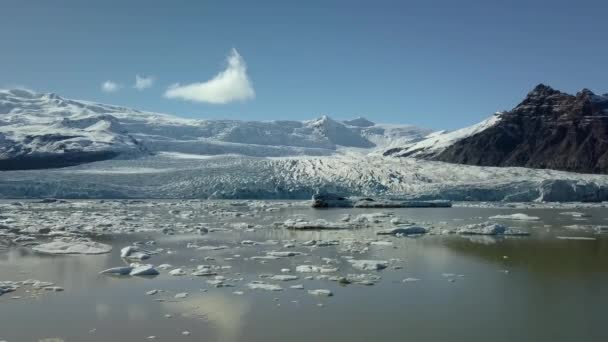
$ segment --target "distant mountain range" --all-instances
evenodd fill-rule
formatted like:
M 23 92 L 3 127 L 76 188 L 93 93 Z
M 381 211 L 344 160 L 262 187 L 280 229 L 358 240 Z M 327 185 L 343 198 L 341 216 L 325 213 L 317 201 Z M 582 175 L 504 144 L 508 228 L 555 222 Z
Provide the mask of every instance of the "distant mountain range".
M 555 90 L 548 86 L 541 84 L 533 89 L 522 102 L 510 111 L 495 114 L 490 118 L 474 126 L 452 132 L 442 132 L 431 134 L 425 139 L 388 150 L 383 155 L 420 158 L 462 164 L 485 166 L 516 166 L 560 170 L 587 173 L 608 173 L 608 95 L 597 95 L 587 89 L 583 89 L 574 96 Z
M 272 157 L 306 155 L 330 155 L 345 149 L 367 151 L 381 151 L 394 146 L 399 146 L 422 139 L 432 131 L 407 125 L 381 125 L 362 118 L 344 121 L 337 121 L 325 116 L 309 121 L 270 121 L 266 122 L 227 120 L 198 120 L 181 118 L 165 114 L 145 112 L 123 107 L 66 99 L 52 93 L 44 94 L 23 90 L 0 90 L 0 170 L 35 169 L 61 167 L 114 158 L 132 158 L 160 152 L 174 152 L 205 155 L 233 154 L 262 157 Z
M 324 156 L 356 152 L 360 154 L 381 154 L 394 157 L 406 157 L 480 166 L 516 166 L 588 173 L 608 173 L 608 95 L 597 95 L 586 88 L 573 96 L 540 84 L 533 89 L 522 102 L 510 111 L 497 113 L 476 125 L 451 132 L 443 131 L 435 132 L 409 125 L 376 124 L 364 118 L 340 121 L 324 116 L 310 121 L 269 121 L 203 120 L 187 119 L 165 114 L 140 111 L 124 107 L 67 99 L 52 93 L 42 94 L 24 90 L 0 90 L 0 170 L 19 170 L 63 167 L 110 159 L 132 159 L 166 152 L 193 155 L 237 155 L 255 157 Z

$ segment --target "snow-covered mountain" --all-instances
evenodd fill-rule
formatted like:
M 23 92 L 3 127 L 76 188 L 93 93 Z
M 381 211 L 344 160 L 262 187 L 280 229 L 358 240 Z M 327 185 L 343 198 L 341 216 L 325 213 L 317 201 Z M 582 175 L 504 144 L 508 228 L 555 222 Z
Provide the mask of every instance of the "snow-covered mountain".
M 502 113 L 498 112 L 487 119 L 477 124 L 453 131 L 442 131 L 432 132 L 419 141 L 414 141 L 407 143 L 403 146 L 392 148 L 384 152 L 384 155 L 390 155 L 402 157 L 433 158 L 454 144 L 469 137 L 473 136 L 497 124 L 502 119 Z
M 305 155 L 329 155 L 345 150 L 358 150 L 365 153 L 376 150 L 383 150 L 421 139 L 431 131 L 407 125 L 383 125 L 374 123 L 362 118 L 346 121 L 336 121 L 327 116 L 308 121 L 276 121 L 198 120 L 181 118 L 170 115 L 140 111 L 123 107 L 66 99 L 52 93 L 42 94 L 24 90 L 2 90 L 0 94 L 0 169 L 23 169 L 65 166 L 119 157 L 129 158 L 162 152 L 174 152 L 205 155 L 236 154 L 259 157 Z
M 108 105 L 64 99 L 54 94 L 39 94 L 20 90 L 0 91 L 0 171 L 0 198 L 35 198 L 46 197 L 79 198 L 306 198 L 317 192 L 331 192 L 347 195 L 393 197 L 413 199 L 438 199 L 484 201 L 608 201 L 608 175 L 590 175 L 532 168 L 471 166 L 419 159 L 437 157 L 464 143 L 473 144 L 475 139 L 504 126 L 504 122 L 517 117 L 507 113 L 499 113 L 478 125 L 452 132 L 435 132 L 404 125 L 379 125 L 362 118 L 344 121 L 334 120 L 326 116 L 310 121 L 274 121 L 196 120 Z M 388 150 L 394 155 L 417 157 L 394 158 L 381 155 Z M 569 101 L 569 97 L 554 93 L 550 96 Z M 604 119 L 585 116 L 592 123 Z M 507 127 L 518 127 L 512 123 Z

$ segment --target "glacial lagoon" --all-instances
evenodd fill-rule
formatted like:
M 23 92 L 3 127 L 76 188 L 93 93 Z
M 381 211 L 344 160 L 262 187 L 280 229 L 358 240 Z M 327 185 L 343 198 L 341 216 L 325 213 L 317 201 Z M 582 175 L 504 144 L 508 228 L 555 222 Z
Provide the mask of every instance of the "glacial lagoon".
M 608 298 L 604 293 L 608 285 L 608 211 L 605 204 L 513 204 L 457 203 L 451 208 L 358 209 L 312 209 L 306 201 L 141 201 L 119 200 L 91 201 L 4 201 L 0 203 L 0 281 L 6 291 L 0 297 L 0 341 L 150 341 L 372 341 L 574 341 L 602 341 L 608 336 L 603 324 Z M 525 236 L 462 234 L 462 226 L 491 221 L 530 234 Z M 50 240 L 85 246 L 111 246 L 108 254 L 61 254 L 44 248 Z M 155 276 L 100 274 L 104 270 L 150 263 L 159 274 Z M 410 225 L 424 227 L 428 233 L 407 236 L 377 235 L 378 231 Z M 314 222 L 318 229 L 294 229 L 294 222 Z M 94 251 L 76 247 L 75 252 Z M 131 255 L 121 259 L 121 251 Z M 361 266 L 356 260 L 370 261 Z

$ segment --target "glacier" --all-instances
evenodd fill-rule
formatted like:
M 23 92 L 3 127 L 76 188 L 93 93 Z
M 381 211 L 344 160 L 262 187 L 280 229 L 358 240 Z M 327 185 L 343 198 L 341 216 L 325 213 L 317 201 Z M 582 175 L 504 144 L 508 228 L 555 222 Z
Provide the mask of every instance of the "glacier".
M 486 167 L 459 165 L 411 158 L 438 151 L 456 141 L 494 126 L 502 117 L 498 114 L 475 126 L 452 132 L 435 132 L 409 125 L 376 124 L 364 118 L 339 121 L 326 116 L 306 121 L 255 121 L 186 119 L 166 114 L 147 112 L 123 107 L 63 98 L 53 93 L 42 94 L 24 90 L 0 90 L 0 170 L 0 198 L 98 198 L 243 199 L 309 199 L 316 193 L 334 193 L 343 196 L 363 196 L 407 200 L 493 201 L 519 202 L 540 201 L 586 201 L 595 202 L 608 200 L 608 176 L 514 167 Z M 405 146 L 405 152 L 386 156 L 386 151 Z
M 331 156 L 254 157 L 238 155 L 205 156 L 167 153 L 134 159 L 114 159 L 58 169 L 17 171 L 5 171 L 0 174 L 0 198 L 112 198 L 231 199 L 310 199 L 313 194 L 322 192 L 353 196 L 364 196 L 410 200 L 493 201 L 521 202 L 538 201 L 586 201 L 595 202 L 608 200 L 608 176 L 571 173 L 543 169 L 484 167 L 460 165 L 409 158 L 385 157 L 380 155 L 344 152 Z

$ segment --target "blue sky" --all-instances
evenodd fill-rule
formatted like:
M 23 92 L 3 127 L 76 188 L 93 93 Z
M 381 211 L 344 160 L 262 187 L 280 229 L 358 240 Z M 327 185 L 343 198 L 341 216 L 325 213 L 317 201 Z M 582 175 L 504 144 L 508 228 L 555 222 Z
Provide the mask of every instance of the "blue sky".
M 405 1 L 315 0 L 303 1 L 53 1 L 3 0 L 0 15 L 0 28 L 3 35 L 0 57 L 0 88 L 22 86 L 39 91 L 52 91 L 69 98 L 85 99 L 196 118 L 224 118 L 250 120 L 309 119 L 325 114 L 338 118 L 364 116 L 376 122 L 409 123 L 427 127 L 452 129 L 475 123 L 496 111 L 511 108 L 535 85 L 541 82 L 571 93 L 585 87 L 600 93 L 608 93 L 608 53 L 606 17 L 608 1 Z M 207 82 L 227 67 L 227 58 L 234 47 L 247 65 L 246 76 L 250 90 L 240 82 L 241 92 L 223 103 L 193 102 L 191 94 L 200 88 L 182 89 L 170 98 L 164 96 L 169 86 L 176 83 L 183 85 Z M 142 90 L 133 88 L 136 74 L 154 76 L 153 86 Z M 109 80 L 123 87 L 113 92 L 103 92 L 100 85 Z

